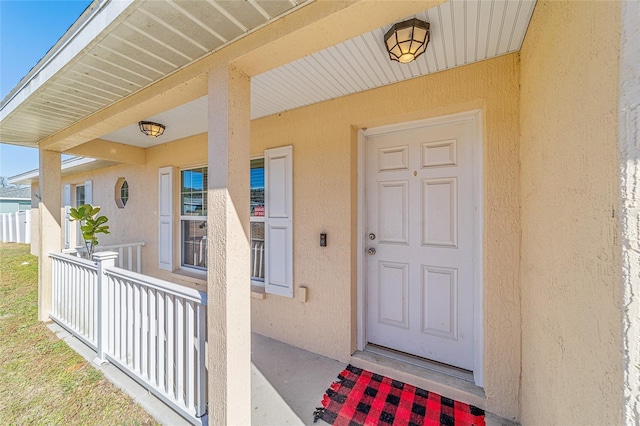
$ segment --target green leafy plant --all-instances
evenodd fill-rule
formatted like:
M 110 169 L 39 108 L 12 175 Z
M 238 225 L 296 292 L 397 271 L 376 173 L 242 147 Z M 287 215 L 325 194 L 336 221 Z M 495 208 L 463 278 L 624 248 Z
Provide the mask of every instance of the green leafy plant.
M 89 258 L 90 260 L 95 248 L 98 244 L 97 234 L 109 234 L 109 226 L 104 224 L 109 220 L 106 216 L 97 216 L 100 210 L 100 207 L 95 207 L 90 204 L 85 204 L 75 208 L 70 208 L 70 214 L 71 220 L 79 221 L 81 230 Z

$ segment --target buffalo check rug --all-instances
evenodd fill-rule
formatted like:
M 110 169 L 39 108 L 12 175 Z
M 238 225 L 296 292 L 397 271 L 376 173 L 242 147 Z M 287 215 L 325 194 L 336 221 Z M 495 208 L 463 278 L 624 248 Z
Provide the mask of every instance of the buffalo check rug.
M 484 426 L 485 422 L 483 410 L 401 382 L 348 365 L 324 394 L 321 407 L 314 412 L 314 422 L 320 419 L 334 426 L 381 425 L 449 425 L 454 426 L 471 425 Z

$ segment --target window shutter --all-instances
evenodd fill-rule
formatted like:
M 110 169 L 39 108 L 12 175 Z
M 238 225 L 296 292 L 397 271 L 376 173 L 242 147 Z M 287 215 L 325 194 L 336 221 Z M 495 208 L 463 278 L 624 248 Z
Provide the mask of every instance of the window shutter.
M 265 236 L 266 251 L 265 292 L 293 298 L 293 264 L 292 189 L 292 146 L 288 146 L 265 151 Z
M 84 185 L 85 189 L 85 204 L 93 204 L 92 193 L 92 180 L 87 180 Z
M 70 184 L 66 184 L 64 185 L 63 198 L 63 202 L 64 206 L 71 206 L 71 186 Z
M 159 268 L 171 271 L 173 268 L 173 241 L 172 237 L 173 233 L 172 213 L 173 205 L 172 198 L 173 190 L 173 167 L 164 167 L 159 169 L 159 205 L 158 209 L 159 223 L 159 241 L 158 239 Z
M 63 194 L 64 216 L 64 248 L 68 250 L 71 246 L 71 222 L 70 218 L 71 198 L 71 184 L 65 184 L 63 188 Z

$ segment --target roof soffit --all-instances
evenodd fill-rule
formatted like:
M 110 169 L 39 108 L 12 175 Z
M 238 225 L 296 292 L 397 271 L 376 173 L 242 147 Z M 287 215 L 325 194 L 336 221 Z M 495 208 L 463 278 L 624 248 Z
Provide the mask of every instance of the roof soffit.
M 0 141 L 32 146 L 145 88 L 207 55 L 298 7 L 310 0 L 290 0 L 237 2 L 224 0 L 191 1 L 181 0 L 151 1 L 122 1 L 96 0 L 102 7 L 95 15 L 91 24 L 83 28 L 73 40 L 74 46 L 85 44 L 81 49 L 72 49 L 67 45 L 56 56 L 55 61 L 63 61 L 64 65 L 55 67 L 48 63 L 30 77 L 28 82 L 10 98 L 0 111 Z M 104 26 L 99 34 L 90 33 L 87 28 L 99 28 L 98 22 Z

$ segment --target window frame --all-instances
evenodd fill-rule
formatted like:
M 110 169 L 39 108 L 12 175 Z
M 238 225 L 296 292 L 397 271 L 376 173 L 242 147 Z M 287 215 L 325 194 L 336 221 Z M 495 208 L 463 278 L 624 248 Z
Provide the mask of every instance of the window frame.
M 72 206 L 77 209 L 82 205 L 86 204 L 86 187 L 84 182 L 76 184 L 72 184 L 73 191 L 72 192 Z M 75 221 L 75 230 L 74 228 L 75 236 L 75 247 L 83 247 L 85 243 L 82 233 L 80 221 Z M 79 203 L 78 198 L 78 190 L 82 187 L 82 203 Z
M 250 223 L 263 223 L 264 229 L 264 233 L 266 234 L 266 215 L 260 216 L 250 216 Z M 265 288 L 265 278 L 261 280 L 260 279 L 256 279 L 252 276 L 250 276 L 250 281 L 252 286 L 256 286 L 258 287 Z M 262 155 L 254 156 L 250 157 L 250 168 L 251 164 L 254 160 L 263 160 L 263 171 L 265 167 L 264 165 L 265 155 Z M 265 276 L 266 277 L 266 236 L 265 234 L 263 241 L 263 247 L 265 259 L 265 262 L 263 267 L 265 271 Z M 266 208 L 266 183 L 264 189 L 264 202 Z M 252 252 L 251 232 L 250 234 L 250 263 L 251 261 L 251 250 Z M 252 268 L 250 264 L 250 272 Z
M 180 231 L 179 233 L 180 237 L 178 242 L 179 246 L 180 260 L 180 264 L 179 269 L 190 272 L 205 275 L 207 274 L 207 267 L 203 267 L 185 264 L 184 261 L 185 254 L 184 247 L 184 231 L 183 222 L 187 221 L 202 222 L 207 223 L 207 215 L 183 215 L 182 204 L 183 172 L 198 169 L 206 169 L 208 178 L 208 167 L 207 163 L 202 165 L 195 165 L 187 167 L 183 167 L 179 168 L 179 191 L 178 218 Z M 207 192 L 207 189 L 204 185 L 204 180 L 203 182 L 203 194 Z M 208 254 L 208 240 L 206 240 L 206 248 Z

